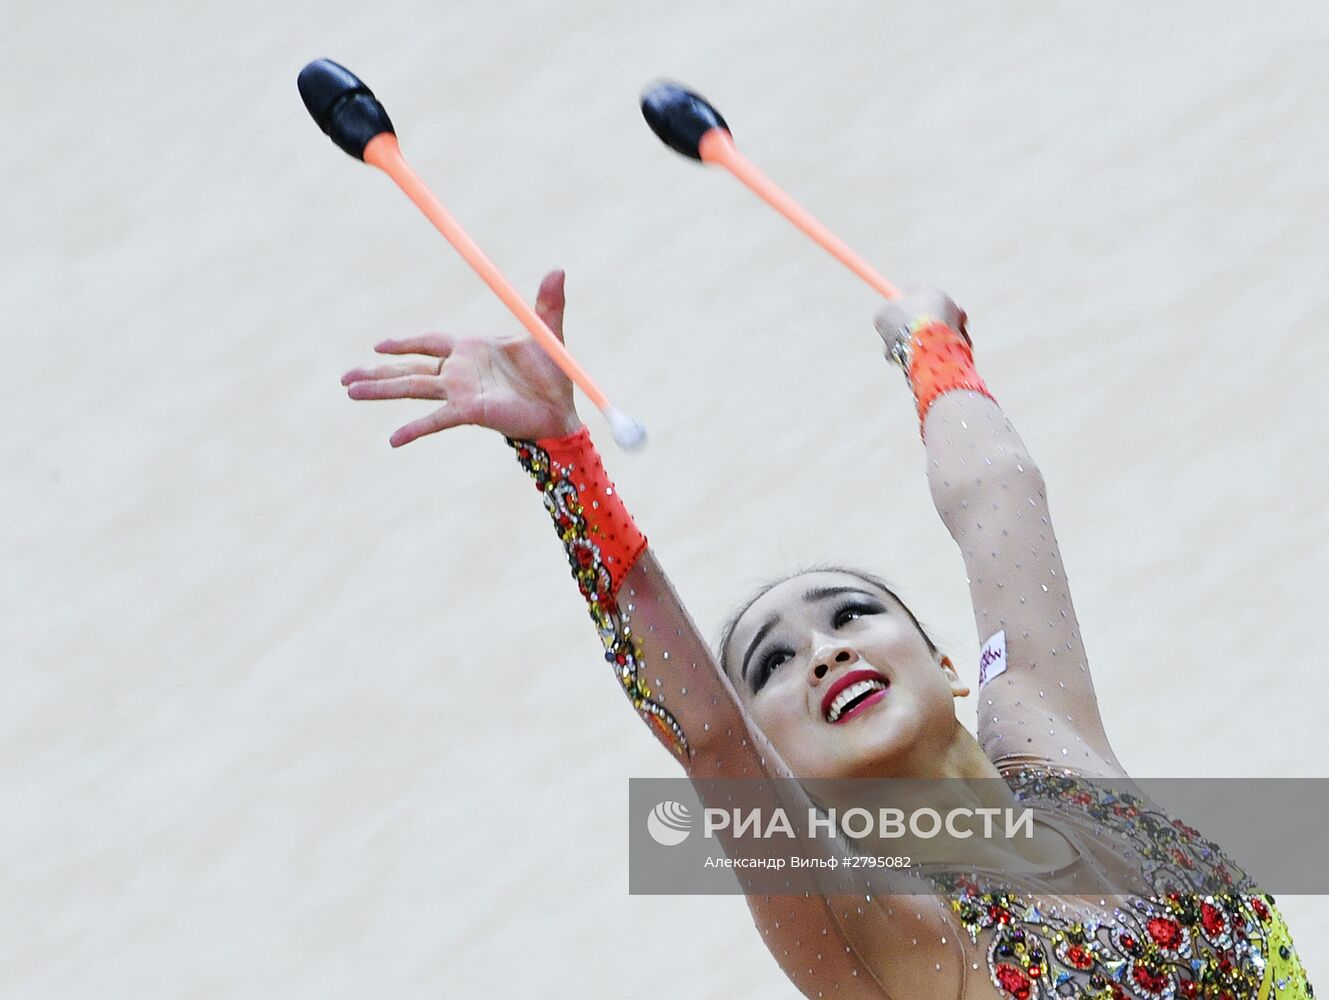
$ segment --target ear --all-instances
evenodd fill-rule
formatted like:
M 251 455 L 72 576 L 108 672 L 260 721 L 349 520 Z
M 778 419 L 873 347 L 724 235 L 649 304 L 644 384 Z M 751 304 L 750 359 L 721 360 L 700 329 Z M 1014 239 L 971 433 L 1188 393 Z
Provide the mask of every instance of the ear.
M 954 697 L 959 698 L 968 696 L 971 692 L 968 686 L 959 678 L 958 673 L 949 657 L 941 656 L 939 665 L 947 677 Z

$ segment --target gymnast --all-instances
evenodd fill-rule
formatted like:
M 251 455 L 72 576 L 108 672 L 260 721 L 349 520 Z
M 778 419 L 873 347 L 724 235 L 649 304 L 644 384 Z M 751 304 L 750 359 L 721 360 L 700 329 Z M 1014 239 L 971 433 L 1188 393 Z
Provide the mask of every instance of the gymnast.
M 401 360 L 349 371 L 341 379 L 352 399 L 426 399 L 441 405 L 393 433 L 393 447 L 464 424 L 502 433 L 540 492 L 617 680 L 647 725 L 697 784 L 720 778 L 932 778 L 996 784 L 999 800 L 1039 804 L 1037 834 L 1021 847 L 993 846 L 989 867 L 1022 874 L 1029 890 L 993 889 L 946 871 L 945 860 L 915 843 L 934 892 L 747 896 L 761 938 L 797 988 L 809 998 L 1205 998 L 1302 1000 L 1314 995 L 1273 900 L 1191 828 L 1178 821 L 1136 829 L 1153 804 L 1121 796 L 1108 801 L 1093 780 L 1126 778 L 1104 730 L 1038 467 L 976 371 L 964 312 L 940 292 L 920 291 L 888 303 L 875 320 L 888 359 L 900 365 L 916 401 L 929 485 L 938 513 L 963 554 L 982 653 L 977 740 L 958 722 L 953 704 L 970 689 L 897 596 L 874 575 L 840 567 L 799 573 L 764 588 L 731 619 L 715 656 L 702 639 L 607 475 L 574 406 L 572 383 L 529 336 L 489 339 L 435 334 L 381 342 L 375 350 Z M 565 278 L 556 270 L 540 286 L 535 311 L 561 342 Z M 1078 886 L 1131 885 L 1131 891 L 1102 897 L 1038 890 L 1068 877 Z M 1108 829 L 1147 858 L 1125 866 L 1102 832 Z

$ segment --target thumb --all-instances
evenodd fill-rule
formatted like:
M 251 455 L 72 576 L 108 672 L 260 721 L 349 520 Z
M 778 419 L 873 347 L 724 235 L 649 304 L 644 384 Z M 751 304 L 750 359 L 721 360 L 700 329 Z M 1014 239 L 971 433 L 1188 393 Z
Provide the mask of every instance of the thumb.
M 564 342 L 563 327 L 563 319 L 565 303 L 564 286 L 565 272 L 560 269 L 549 272 L 543 279 L 537 297 L 535 308 L 538 315 L 560 342 Z

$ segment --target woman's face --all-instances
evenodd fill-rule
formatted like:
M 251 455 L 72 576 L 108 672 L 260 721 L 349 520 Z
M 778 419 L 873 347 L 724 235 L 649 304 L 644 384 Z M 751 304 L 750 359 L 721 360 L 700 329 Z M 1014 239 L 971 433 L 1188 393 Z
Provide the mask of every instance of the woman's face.
M 750 715 L 799 778 L 922 776 L 930 755 L 941 755 L 950 744 L 955 726 L 954 696 L 967 693 L 947 659 L 932 651 L 900 602 L 855 575 L 836 572 L 814 572 L 793 577 L 770 588 L 741 615 L 724 650 L 730 678 Z

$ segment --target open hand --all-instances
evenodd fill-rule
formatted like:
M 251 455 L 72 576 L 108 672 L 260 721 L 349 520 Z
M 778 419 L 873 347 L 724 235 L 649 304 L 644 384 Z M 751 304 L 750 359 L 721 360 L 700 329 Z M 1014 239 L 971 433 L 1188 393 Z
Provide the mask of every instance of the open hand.
M 389 439 L 394 449 L 429 434 L 465 424 L 487 427 L 514 439 L 535 439 L 564 436 L 581 427 L 574 405 L 572 383 L 529 334 L 502 339 L 431 334 L 397 340 L 385 340 L 374 347 L 381 354 L 425 356 L 391 364 L 353 369 L 341 377 L 350 398 L 363 400 L 412 398 L 442 401 L 442 405 L 426 416 L 398 428 Z M 564 307 L 564 272 L 552 271 L 543 279 L 535 306 L 536 312 L 561 342 Z

